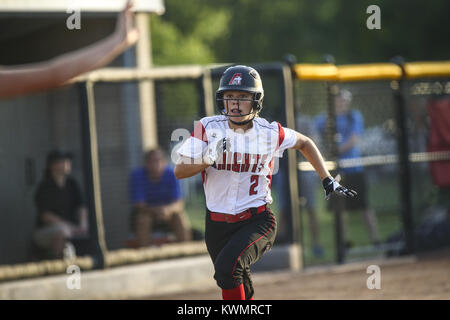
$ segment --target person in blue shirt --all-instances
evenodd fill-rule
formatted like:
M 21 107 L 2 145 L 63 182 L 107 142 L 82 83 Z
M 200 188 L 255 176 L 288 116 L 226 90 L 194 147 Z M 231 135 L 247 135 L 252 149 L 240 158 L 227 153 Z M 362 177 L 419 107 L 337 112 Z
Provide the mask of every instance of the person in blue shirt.
M 351 109 L 350 106 L 352 99 L 352 94 L 349 90 L 341 89 L 334 99 L 336 118 L 336 128 L 338 147 L 338 160 L 357 159 L 361 157 L 361 151 L 358 145 L 364 132 L 364 120 L 360 111 L 355 109 Z M 364 214 L 364 219 L 367 226 L 372 243 L 376 245 L 379 241 L 376 218 L 374 210 L 369 207 L 367 195 L 367 184 L 363 166 L 357 164 L 350 166 L 343 166 L 339 168 L 341 176 L 346 182 L 350 186 L 358 191 L 358 197 L 344 199 L 345 203 L 345 209 L 351 211 L 358 210 L 362 210 Z M 315 125 L 318 132 L 324 137 L 326 133 L 326 127 L 328 119 L 326 114 L 319 114 L 315 120 Z M 349 240 L 346 245 L 352 246 Z
M 152 235 L 152 231 L 156 225 L 167 224 L 174 233 L 178 242 L 191 240 L 191 232 L 189 220 L 185 212 L 180 183 L 176 178 L 172 168 L 168 166 L 163 153 L 161 149 L 153 149 L 145 153 L 145 161 L 144 166 L 133 170 L 130 177 L 130 190 L 131 202 L 133 206 L 133 224 L 138 247 L 144 247 L 153 243 Z

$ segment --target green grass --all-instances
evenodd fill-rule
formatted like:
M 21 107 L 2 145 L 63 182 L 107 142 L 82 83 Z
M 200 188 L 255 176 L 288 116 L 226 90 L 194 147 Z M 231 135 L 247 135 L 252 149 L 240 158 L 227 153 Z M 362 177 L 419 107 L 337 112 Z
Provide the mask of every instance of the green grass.
M 377 222 L 378 233 L 381 241 L 384 242 L 394 233 L 402 230 L 401 214 L 399 204 L 398 185 L 389 180 L 380 178 L 374 184 L 370 185 L 369 194 L 369 204 L 375 211 Z M 306 212 L 302 213 L 303 227 L 302 231 L 304 262 L 305 265 L 312 265 L 328 263 L 332 263 L 336 261 L 335 220 L 334 212 L 328 211 L 326 207 L 326 202 L 322 196 L 318 196 L 316 205 L 318 223 L 320 228 L 319 241 L 324 249 L 324 256 L 320 258 L 313 256 L 312 247 L 311 233 L 308 226 L 308 216 Z M 353 243 L 354 247 L 361 247 L 371 245 L 368 227 L 365 224 L 362 210 L 352 212 L 347 212 L 344 221 L 347 231 L 347 238 Z M 322 195 L 323 191 L 321 187 L 317 187 L 318 194 Z
M 319 241 L 324 249 L 324 256 L 320 258 L 313 256 L 312 247 L 311 233 L 308 227 L 308 222 L 306 212 L 303 222 L 305 224 L 303 237 L 304 265 L 311 265 L 327 263 L 331 263 L 336 261 L 335 220 L 334 213 L 328 211 L 320 208 L 317 213 L 320 228 Z M 346 226 L 348 229 L 348 239 L 352 241 L 355 247 L 359 247 L 371 245 L 368 229 L 363 218 L 362 212 L 347 212 Z M 401 222 L 398 214 L 392 213 L 376 213 L 377 219 L 378 232 L 381 240 L 384 241 L 391 235 L 401 229 Z
M 191 227 L 200 231 L 204 234 L 205 226 L 205 212 L 206 208 L 205 203 L 205 198 L 203 193 L 195 193 L 191 200 L 186 200 L 185 204 L 185 208 L 186 212 L 190 219 Z

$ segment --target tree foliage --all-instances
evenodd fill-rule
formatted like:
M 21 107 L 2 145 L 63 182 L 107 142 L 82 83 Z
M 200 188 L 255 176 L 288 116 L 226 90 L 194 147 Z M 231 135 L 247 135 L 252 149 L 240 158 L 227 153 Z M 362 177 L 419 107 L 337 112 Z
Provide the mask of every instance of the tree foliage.
M 226 34 L 227 30 L 226 26 L 230 17 L 229 11 L 225 8 L 217 10 L 206 1 L 192 0 L 187 1 L 174 0 L 170 1 L 166 1 L 166 13 L 162 16 L 152 16 L 151 21 L 152 49 L 154 65 L 181 64 L 201 64 L 212 63 L 216 61 L 216 55 L 214 51 L 213 43 L 218 40 Z
M 404 1 L 398 0 L 318 0 L 314 1 L 302 0 L 209 0 L 166 0 L 166 13 L 160 17 L 152 17 L 152 43 L 155 64 L 205 63 L 218 62 L 237 62 L 248 63 L 278 61 L 287 53 L 293 53 L 299 62 L 321 62 L 324 54 L 332 54 L 336 59 L 337 64 L 387 61 L 398 54 L 410 61 L 427 60 L 442 60 L 449 59 L 450 51 L 450 31 L 448 15 L 450 11 L 450 2 L 446 0 L 435 0 L 431 1 L 415 0 Z M 366 26 L 366 21 L 370 14 L 366 13 L 367 6 L 375 4 L 381 8 L 381 30 L 369 30 Z

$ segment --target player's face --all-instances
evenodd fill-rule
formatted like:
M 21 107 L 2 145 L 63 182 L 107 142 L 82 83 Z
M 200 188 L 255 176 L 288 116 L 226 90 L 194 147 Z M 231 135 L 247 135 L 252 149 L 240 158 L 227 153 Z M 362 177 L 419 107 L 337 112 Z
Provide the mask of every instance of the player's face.
M 233 116 L 231 119 L 236 122 L 242 122 L 250 119 L 254 115 L 249 114 L 252 110 L 252 101 L 253 95 L 250 93 L 239 91 L 225 91 L 224 94 L 224 100 L 225 110 L 227 114 Z

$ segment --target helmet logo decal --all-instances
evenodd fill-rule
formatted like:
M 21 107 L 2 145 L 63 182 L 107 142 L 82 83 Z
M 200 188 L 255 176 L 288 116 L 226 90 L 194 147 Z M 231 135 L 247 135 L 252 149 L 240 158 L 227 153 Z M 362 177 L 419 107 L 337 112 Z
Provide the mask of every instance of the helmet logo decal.
M 229 82 L 229 85 L 241 85 L 242 78 L 242 74 L 240 73 L 235 73 Z

